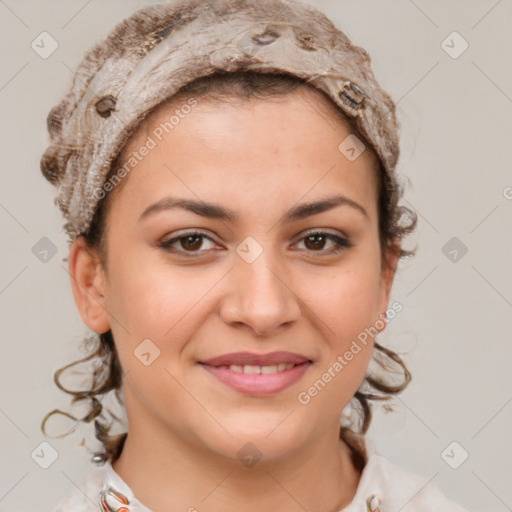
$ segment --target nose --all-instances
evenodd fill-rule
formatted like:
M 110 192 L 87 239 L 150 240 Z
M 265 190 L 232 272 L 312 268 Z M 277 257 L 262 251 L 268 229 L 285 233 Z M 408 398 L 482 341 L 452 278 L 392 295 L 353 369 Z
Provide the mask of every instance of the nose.
M 220 316 L 226 324 L 233 326 L 243 326 L 259 336 L 269 336 L 276 333 L 279 329 L 288 324 L 292 324 L 300 318 L 301 312 L 299 300 L 287 278 L 286 272 L 273 259 L 264 257 L 266 250 L 254 262 L 248 263 L 241 258 L 237 258 L 234 269 L 229 273 L 229 290 L 224 297 L 220 309 Z

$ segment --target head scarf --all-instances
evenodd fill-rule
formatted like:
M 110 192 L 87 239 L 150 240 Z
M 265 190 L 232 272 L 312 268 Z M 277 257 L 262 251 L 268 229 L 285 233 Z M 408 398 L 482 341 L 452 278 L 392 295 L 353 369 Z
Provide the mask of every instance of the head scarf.
M 394 103 L 378 84 L 370 67 L 370 58 L 366 51 L 356 46 L 323 14 L 314 8 L 296 1 L 290 5 L 281 0 L 187 0 L 153 5 L 139 10 L 116 26 L 106 38 L 87 52 L 76 70 L 70 89 L 64 97 L 50 112 L 46 120 L 51 142 L 41 158 L 41 173 L 58 188 L 55 200 L 67 221 L 64 227 L 71 241 L 88 230 L 99 201 L 105 195 L 104 182 L 114 160 L 130 136 L 148 113 L 191 81 L 218 72 L 251 71 L 294 75 L 327 94 L 338 107 L 353 120 L 359 132 L 377 155 L 385 172 L 392 175 L 398 156 L 398 131 Z

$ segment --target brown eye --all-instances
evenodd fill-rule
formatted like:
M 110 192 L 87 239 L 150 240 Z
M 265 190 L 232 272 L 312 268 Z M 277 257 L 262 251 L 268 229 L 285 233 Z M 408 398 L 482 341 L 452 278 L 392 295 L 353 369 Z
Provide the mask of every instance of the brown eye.
M 326 238 L 324 235 L 314 234 L 316 235 L 311 235 L 307 237 L 305 237 L 305 244 L 308 249 L 315 250 L 321 249 L 325 246 Z
M 207 252 L 212 247 L 204 249 L 203 245 L 208 242 L 213 246 L 214 242 L 211 238 L 204 234 L 199 232 L 191 232 L 189 233 L 185 233 L 181 236 L 175 237 L 171 239 L 161 241 L 158 245 L 167 252 L 185 256 L 193 256 L 200 255 Z
M 203 241 L 202 240 L 202 235 L 198 235 L 194 234 L 196 235 L 192 235 L 185 237 L 181 238 L 180 241 L 181 245 L 184 249 L 192 251 L 196 250 L 201 247 Z
M 350 248 L 353 244 L 346 239 L 329 233 L 319 232 L 314 232 L 307 235 L 300 240 L 299 243 L 304 242 L 304 245 L 308 251 L 317 252 L 328 255 L 329 254 L 336 253 L 344 249 Z M 325 249 L 326 245 L 330 242 L 334 245 Z

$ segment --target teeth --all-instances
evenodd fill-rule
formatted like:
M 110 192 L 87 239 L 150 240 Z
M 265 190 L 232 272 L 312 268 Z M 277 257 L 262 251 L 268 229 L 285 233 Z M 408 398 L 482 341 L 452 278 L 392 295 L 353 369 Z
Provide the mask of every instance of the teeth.
M 283 371 L 292 368 L 296 365 L 292 363 L 289 364 L 281 363 L 277 365 L 260 366 L 254 365 L 230 365 L 229 368 L 230 370 L 238 373 L 253 374 L 270 374 Z

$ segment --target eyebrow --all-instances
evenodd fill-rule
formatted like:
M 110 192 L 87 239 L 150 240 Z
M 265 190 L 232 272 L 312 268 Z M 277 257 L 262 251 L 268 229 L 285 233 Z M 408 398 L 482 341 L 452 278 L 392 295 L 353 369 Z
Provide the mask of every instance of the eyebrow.
M 139 221 L 155 213 L 176 208 L 180 208 L 204 217 L 223 220 L 235 223 L 239 220 L 239 216 L 235 211 L 217 204 L 194 200 L 166 197 L 148 206 L 141 214 Z M 367 220 L 369 217 L 365 209 L 358 203 L 342 195 L 336 195 L 312 202 L 300 204 L 292 208 L 281 217 L 279 223 L 289 223 L 306 218 L 310 216 L 324 212 L 339 206 L 348 206 L 360 212 Z

